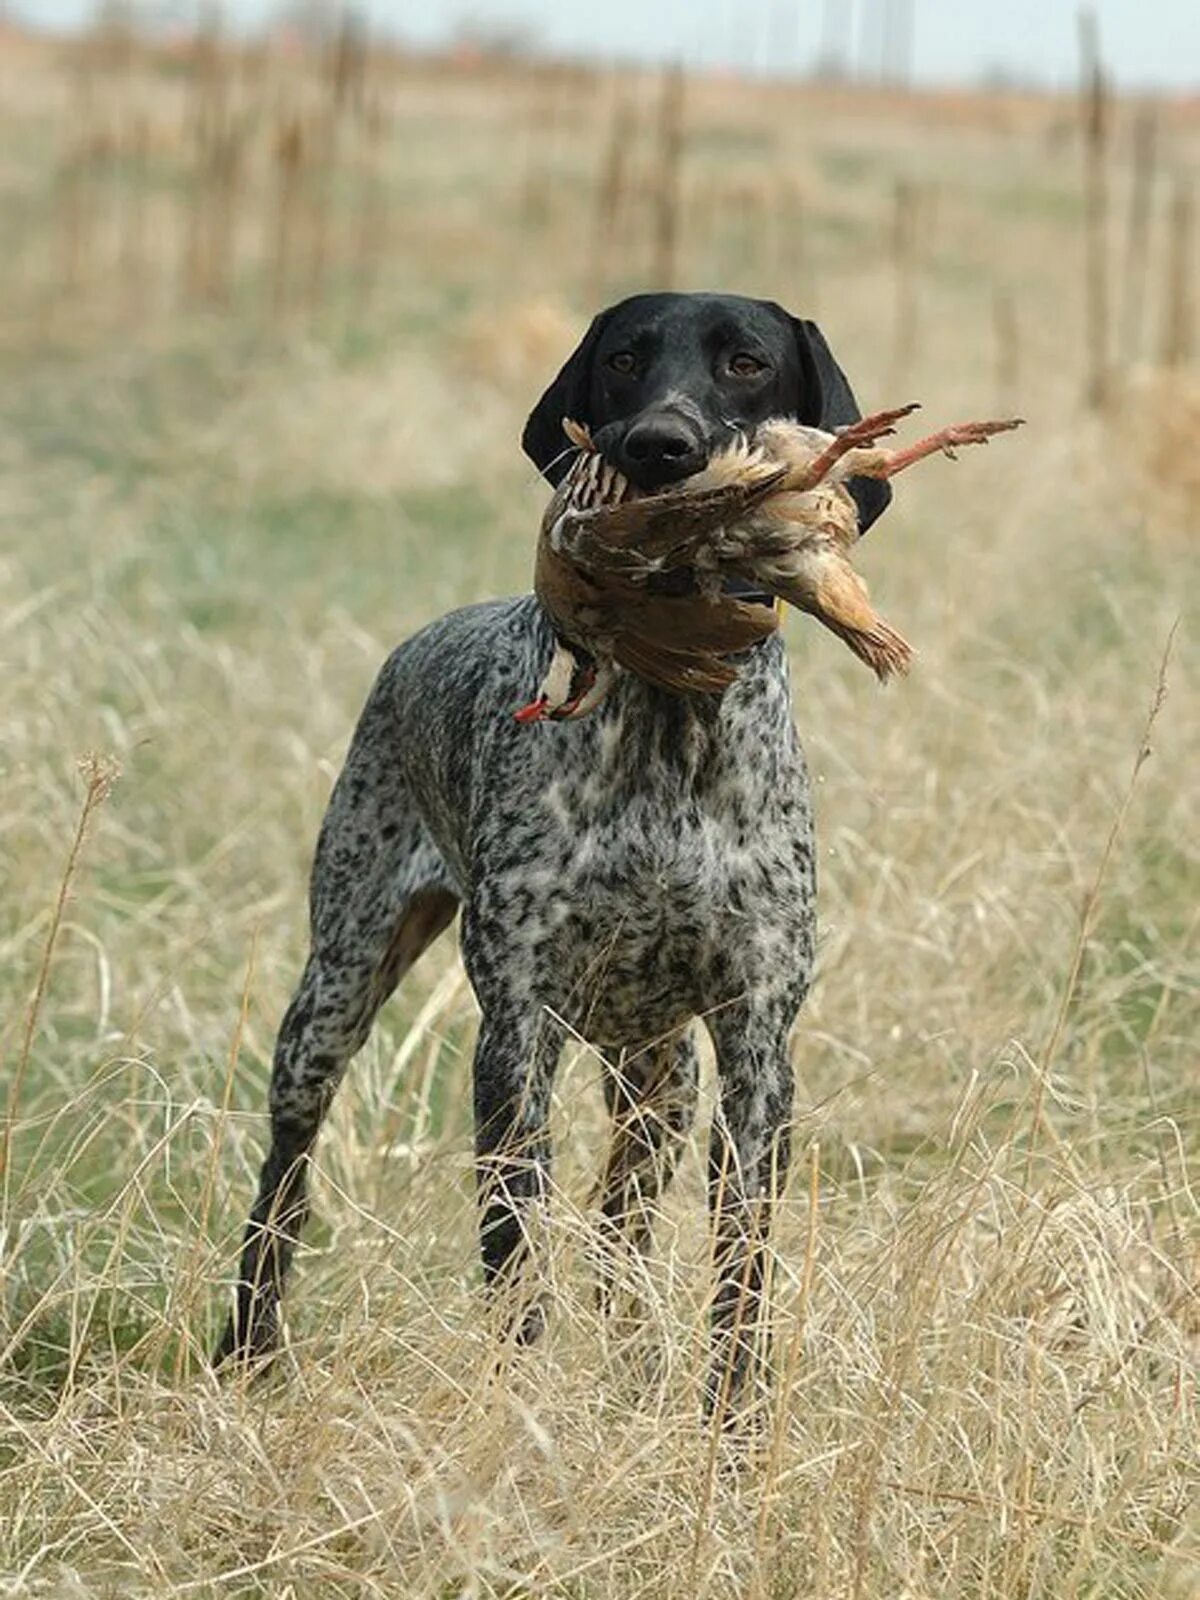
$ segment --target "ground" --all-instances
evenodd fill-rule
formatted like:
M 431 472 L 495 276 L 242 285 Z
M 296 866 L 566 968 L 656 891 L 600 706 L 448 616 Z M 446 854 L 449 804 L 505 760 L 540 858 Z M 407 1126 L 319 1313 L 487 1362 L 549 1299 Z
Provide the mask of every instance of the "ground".
M 1115 106 L 1110 172 L 1112 404 L 1085 411 L 1082 161 L 1069 101 L 689 83 L 679 169 L 660 159 L 658 82 L 478 63 L 454 68 L 375 60 L 340 87 L 288 54 L 232 62 L 53 49 L 8 35 L 0 45 L 5 252 L 0 262 L 0 1036 L 8 1095 L 0 1202 L 0 1567 L 11 1595 L 798 1596 L 1182 1596 L 1196 1591 L 1197 1138 L 1198 672 L 1194 366 L 1157 367 L 1169 320 L 1168 192 L 1200 150 L 1195 108 L 1163 110 L 1149 229 L 1131 228 L 1130 105 Z M 768 295 L 819 321 L 868 406 L 922 400 L 928 424 L 1019 410 L 1022 433 L 914 472 L 861 553 L 876 600 L 920 651 L 912 677 L 884 691 L 830 635 L 792 616 L 796 715 L 818 785 L 822 881 L 820 978 L 797 1032 L 796 1164 L 775 1261 L 777 1383 L 758 1444 L 716 1445 L 699 1418 L 708 1250 L 698 1133 L 664 1213 L 645 1283 L 649 1331 L 631 1350 L 593 1310 L 586 1199 L 604 1133 L 596 1057 L 575 1049 L 558 1080 L 553 1322 L 542 1346 L 513 1360 L 483 1314 L 474 1257 L 468 1069 L 476 1012 L 448 938 L 404 985 L 353 1070 L 320 1145 L 315 1221 L 290 1296 L 290 1354 L 264 1385 L 217 1384 L 206 1368 L 261 1156 L 271 1038 L 304 954 L 306 873 L 320 815 L 362 699 L 391 645 L 453 604 L 526 587 L 544 491 L 516 447 L 525 413 L 598 304 L 670 274 L 678 284 Z

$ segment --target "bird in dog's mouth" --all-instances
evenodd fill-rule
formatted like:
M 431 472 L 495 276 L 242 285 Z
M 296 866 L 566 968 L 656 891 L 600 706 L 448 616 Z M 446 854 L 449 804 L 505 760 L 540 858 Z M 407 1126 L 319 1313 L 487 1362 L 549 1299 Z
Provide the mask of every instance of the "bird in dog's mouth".
M 766 639 L 779 625 L 778 599 L 807 612 L 842 639 L 882 682 L 909 669 L 912 647 L 872 606 L 865 583 L 848 559 L 859 534 L 857 507 L 845 483 L 852 476 L 886 479 L 936 452 L 953 456 L 956 446 L 987 443 L 993 435 L 1019 427 L 1021 418 L 949 426 L 900 450 L 880 445 L 916 405 L 873 414 L 833 434 L 780 417 L 761 423 L 750 438 L 738 435 L 686 481 L 655 492 L 639 490 L 600 451 L 587 428 L 564 418 L 563 430 L 577 454 L 545 511 L 538 544 L 534 588 L 554 628 L 555 648 L 534 699 L 515 713 L 518 722 L 582 718 L 599 704 L 621 670 L 674 694 L 720 694 L 738 677 L 737 656 Z

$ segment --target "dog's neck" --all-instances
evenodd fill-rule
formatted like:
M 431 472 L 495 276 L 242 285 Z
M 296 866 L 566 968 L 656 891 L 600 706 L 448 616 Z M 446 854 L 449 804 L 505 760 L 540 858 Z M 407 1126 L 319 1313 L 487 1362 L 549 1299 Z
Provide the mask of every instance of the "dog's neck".
M 699 769 L 712 762 L 734 763 L 750 781 L 756 768 L 770 769 L 772 753 L 793 738 L 788 658 L 782 639 L 777 632 L 737 657 L 738 679 L 722 694 L 675 694 L 651 685 L 624 671 L 593 716 L 602 729 L 601 744 L 619 746 L 621 765 L 634 768 L 643 761 L 665 762 L 671 766 Z
M 540 696 L 517 713 L 518 722 L 536 721 L 557 708 L 569 717 L 585 716 L 612 693 L 612 687 L 603 687 L 596 676 L 612 684 L 614 664 L 563 630 L 536 595 L 531 597 L 543 628 L 555 645 L 550 667 L 542 679 Z M 722 695 L 698 688 L 691 694 L 667 681 L 640 678 L 633 668 L 616 669 L 616 681 L 640 688 L 641 718 L 652 722 L 665 716 L 676 721 L 672 707 L 681 703 L 691 710 L 702 725 L 711 719 L 713 706 L 719 706 Z M 741 678 L 752 665 L 756 670 L 771 652 L 765 650 L 778 636 L 774 630 L 736 654 L 723 658 L 737 667 Z M 741 605 L 763 604 L 769 611 L 777 607 L 773 597 L 740 584 L 736 592 Z M 781 674 L 786 685 L 786 657 L 781 650 L 776 659 L 776 675 Z

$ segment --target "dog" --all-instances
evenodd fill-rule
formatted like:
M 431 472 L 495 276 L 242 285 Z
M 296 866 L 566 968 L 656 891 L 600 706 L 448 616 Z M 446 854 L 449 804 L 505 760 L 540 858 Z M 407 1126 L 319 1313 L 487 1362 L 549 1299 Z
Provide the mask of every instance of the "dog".
M 484 1283 L 511 1296 L 512 1337 L 526 1343 L 541 1331 L 546 1307 L 526 1258 L 547 1198 L 549 1105 L 556 1064 L 568 1032 L 594 1042 L 603 1059 L 612 1136 L 595 1196 L 610 1251 L 649 1249 L 651 1210 L 668 1183 L 693 1119 L 697 1095 L 696 1018 L 713 1041 L 720 1084 L 707 1173 L 714 1231 L 712 1350 L 704 1404 L 733 1406 L 762 1371 L 765 1254 L 773 1209 L 787 1175 L 793 1083 L 789 1035 L 812 978 L 815 930 L 815 854 L 809 781 L 791 715 L 787 656 L 775 633 L 740 657 L 738 678 L 722 695 L 675 696 L 624 673 L 594 715 L 579 721 L 520 726 L 512 715 L 542 676 L 556 641 L 533 595 L 472 605 L 431 623 L 392 653 L 369 695 L 320 831 L 311 878 L 311 952 L 278 1034 L 270 1088 L 271 1140 L 243 1245 L 234 1307 L 213 1359 L 258 1364 L 278 1347 L 281 1292 L 308 1211 L 307 1166 L 323 1118 L 347 1066 L 401 977 L 461 910 L 461 954 L 481 1012 L 472 1073 Z M 770 303 L 722 294 L 640 294 L 601 312 L 531 413 L 523 449 L 552 484 L 567 470 L 563 418 L 585 425 L 601 452 L 641 489 L 656 490 L 700 471 L 716 447 L 781 414 L 829 431 L 860 419 L 852 389 L 817 326 Z M 886 483 L 856 478 L 849 483 L 865 531 L 891 499 Z

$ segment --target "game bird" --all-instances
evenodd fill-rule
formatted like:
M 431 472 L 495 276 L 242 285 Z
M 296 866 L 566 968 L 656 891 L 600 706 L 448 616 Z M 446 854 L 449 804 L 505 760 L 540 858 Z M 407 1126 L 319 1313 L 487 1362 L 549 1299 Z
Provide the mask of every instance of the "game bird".
M 859 537 L 857 509 L 844 481 L 853 476 L 887 479 L 934 453 L 947 453 L 1020 426 L 1022 418 L 950 425 L 900 450 L 879 445 L 917 406 L 911 405 L 871 415 L 833 434 L 782 417 L 762 423 L 750 439 L 739 436 L 682 486 L 644 495 L 600 455 L 587 429 L 567 419 L 563 429 L 578 453 L 542 518 L 534 588 L 555 626 L 557 645 L 534 701 L 516 713 L 521 722 L 584 716 L 600 702 L 620 668 L 672 692 L 720 693 L 736 678 L 733 656 L 761 641 L 778 626 L 778 608 L 738 597 L 731 584 L 772 595 L 816 617 L 873 670 L 881 682 L 908 669 L 913 651 L 907 642 L 874 608 L 848 553 Z M 653 580 L 667 573 L 686 578 L 663 593 Z

